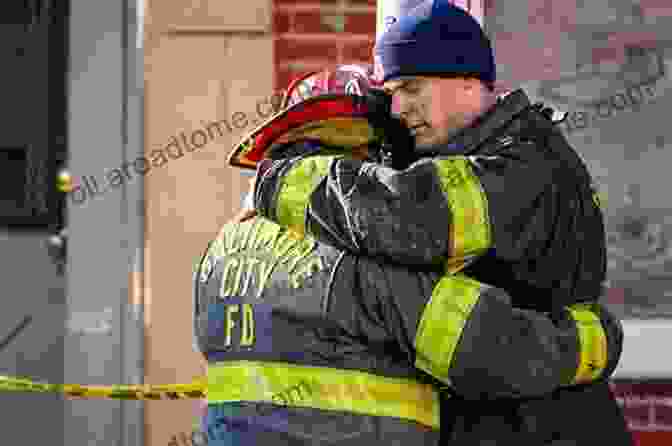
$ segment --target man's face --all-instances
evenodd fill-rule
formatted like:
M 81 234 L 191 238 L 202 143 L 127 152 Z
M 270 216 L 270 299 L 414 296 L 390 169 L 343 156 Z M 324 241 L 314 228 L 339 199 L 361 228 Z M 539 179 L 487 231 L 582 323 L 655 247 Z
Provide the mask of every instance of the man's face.
M 396 111 L 414 135 L 415 143 L 418 148 L 429 147 L 445 143 L 457 132 L 471 123 L 480 110 L 480 90 L 480 83 L 474 80 L 431 77 L 421 76 L 408 76 L 389 81 L 384 84 L 384 89 L 394 97 L 394 101 L 398 107 Z

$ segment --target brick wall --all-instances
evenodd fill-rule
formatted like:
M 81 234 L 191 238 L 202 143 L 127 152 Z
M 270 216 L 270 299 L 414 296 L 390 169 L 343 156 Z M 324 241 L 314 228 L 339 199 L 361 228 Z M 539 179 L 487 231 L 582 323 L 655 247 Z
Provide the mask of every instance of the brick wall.
M 618 382 L 612 385 L 617 400 L 624 413 L 630 428 L 634 433 L 638 446 L 660 446 L 672 444 L 672 382 L 637 382 Z
M 371 52 L 375 42 L 376 22 L 376 0 L 273 0 L 273 23 L 275 38 L 274 46 L 275 58 L 274 63 L 276 70 L 275 89 L 285 88 L 291 79 L 305 72 L 323 68 L 326 64 L 341 63 L 366 63 L 371 61 Z M 482 0 L 453 0 L 454 3 L 468 10 L 479 6 Z
M 284 88 L 292 78 L 302 73 L 323 67 L 327 64 L 366 62 L 370 60 L 375 35 L 376 19 L 376 0 L 273 0 L 274 64 L 276 69 L 275 88 Z M 495 44 L 495 50 L 498 60 L 516 60 L 511 66 L 512 71 L 505 76 L 501 89 L 510 88 L 512 83 L 535 79 L 553 79 L 561 66 L 558 54 L 551 49 L 560 43 L 561 36 L 567 36 L 575 31 L 578 0 L 568 0 L 564 2 L 550 2 L 546 0 L 531 0 L 526 23 L 516 32 L 498 32 Z M 623 60 L 623 48 L 626 43 L 655 41 L 656 35 L 643 33 L 624 33 L 614 36 L 601 48 L 594 48 L 591 60 L 596 63 L 603 59 Z M 660 16 L 672 16 L 672 8 L 668 0 L 641 0 L 640 5 L 645 15 Z M 476 10 L 483 2 L 485 11 L 496 11 L 497 0 L 452 0 L 456 4 L 468 10 Z
M 376 0 L 273 0 L 274 50 L 274 64 L 276 68 L 275 89 L 285 88 L 292 78 L 305 72 L 323 68 L 325 65 L 337 63 L 364 63 L 370 61 L 375 36 L 376 18 Z

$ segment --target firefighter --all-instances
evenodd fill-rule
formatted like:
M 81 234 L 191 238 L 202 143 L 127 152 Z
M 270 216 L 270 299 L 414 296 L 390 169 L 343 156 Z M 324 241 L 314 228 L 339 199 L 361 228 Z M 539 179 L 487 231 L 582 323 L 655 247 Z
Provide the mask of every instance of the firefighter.
M 550 117 L 520 89 L 501 96 L 494 94 L 495 64 L 489 40 L 475 18 L 444 0 L 429 0 L 392 25 L 376 43 L 375 56 L 385 90 L 399 101 L 399 116 L 413 134 L 418 161 L 400 172 L 375 163 L 329 155 L 296 157 L 280 160 L 265 160 L 258 165 L 254 202 L 258 215 L 352 254 L 415 268 L 432 268 L 442 264 L 446 273 L 458 273 L 508 292 L 515 308 L 556 315 L 575 303 L 596 303 L 602 294 L 606 268 L 604 222 L 587 168 Z M 622 414 L 605 380 L 589 384 L 557 390 L 550 395 L 523 399 L 500 398 L 485 405 L 481 401 L 455 398 L 444 404 L 444 426 L 452 426 L 444 444 L 475 445 L 507 445 L 512 444 L 633 445 Z M 416 358 L 416 366 L 431 374 L 433 365 Z
M 558 388 L 607 379 L 614 370 L 620 354 L 622 335 L 618 321 L 599 305 L 568 306 L 552 315 L 513 307 L 508 293 L 460 274 L 446 274 L 442 266 L 421 271 L 342 251 L 244 210 L 235 221 L 224 226 L 199 263 L 195 273 L 195 329 L 198 346 L 208 360 L 208 408 L 203 427 L 213 444 L 392 444 L 437 444 L 440 425 L 439 392 L 441 386 L 470 401 L 501 397 L 528 398 L 546 394 Z M 263 156 L 280 161 L 311 153 L 318 162 L 329 153 L 364 160 L 379 135 L 367 116 L 369 107 L 345 87 L 362 79 L 354 67 L 305 78 L 288 93 L 284 110 L 251 134 L 232 156 L 232 165 L 254 167 Z M 292 91 L 303 91 L 307 85 L 315 97 L 293 96 Z

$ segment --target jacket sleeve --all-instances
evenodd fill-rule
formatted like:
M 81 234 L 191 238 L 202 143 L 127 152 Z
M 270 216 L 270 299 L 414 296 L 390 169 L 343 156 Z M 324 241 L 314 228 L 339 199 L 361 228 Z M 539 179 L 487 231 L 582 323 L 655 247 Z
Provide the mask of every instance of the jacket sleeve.
M 621 354 L 623 334 L 620 322 L 598 303 L 571 305 L 556 314 L 548 314 L 512 307 L 508 295 L 500 289 L 486 286 L 464 276 L 458 275 L 441 279 L 423 313 L 414 338 L 416 366 L 453 388 L 458 393 L 469 399 L 542 396 L 559 388 L 608 379 L 615 369 Z
M 334 156 L 312 156 L 265 162 L 255 189 L 255 206 L 260 214 L 284 226 L 289 226 L 300 232 L 307 232 L 323 242 L 355 254 L 383 258 L 387 261 L 408 265 L 436 265 L 447 259 L 456 264 L 468 261 L 493 247 L 502 258 L 515 260 L 544 245 L 548 236 L 545 224 L 554 212 L 553 164 L 544 157 L 542 151 L 520 146 L 508 149 L 505 155 L 491 156 L 454 156 L 422 159 L 401 172 L 378 164 Z
M 560 388 L 606 380 L 613 374 L 621 355 L 623 339 L 622 327 L 618 319 L 599 303 L 583 303 L 565 307 L 553 313 L 538 312 L 514 307 L 508 294 L 503 290 L 483 284 L 462 274 L 444 275 L 419 273 L 358 258 L 353 264 L 356 279 L 354 289 L 359 290 L 356 305 L 360 319 L 352 326 L 357 329 L 351 333 L 358 337 L 366 337 L 367 327 L 383 326 L 406 358 L 427 373 L 466 399 L 521 398 L 542 396 Z M 334 301 L 330 310 L 337 319 L 346 320 L 352 312 L 353 305 Z M 352 287 L 352 283 L 334 285 L 340 287 Z

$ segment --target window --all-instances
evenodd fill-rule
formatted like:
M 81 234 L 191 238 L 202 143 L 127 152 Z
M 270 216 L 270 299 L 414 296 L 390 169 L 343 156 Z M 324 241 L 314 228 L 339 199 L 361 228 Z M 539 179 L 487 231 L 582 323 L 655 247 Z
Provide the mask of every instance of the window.
M 38 227 L 59 226 L 64 200 L 56 189 L 56 171 L 58 164 L 66 161 L 66 106 L 67 36 L 69 5 L 68 0 L 4 0 L 0 13 L 0 63 L 2 70 L 0 119 L 3 124 L 0 134 L 0 217 L 0 226 L 11 227 Z

